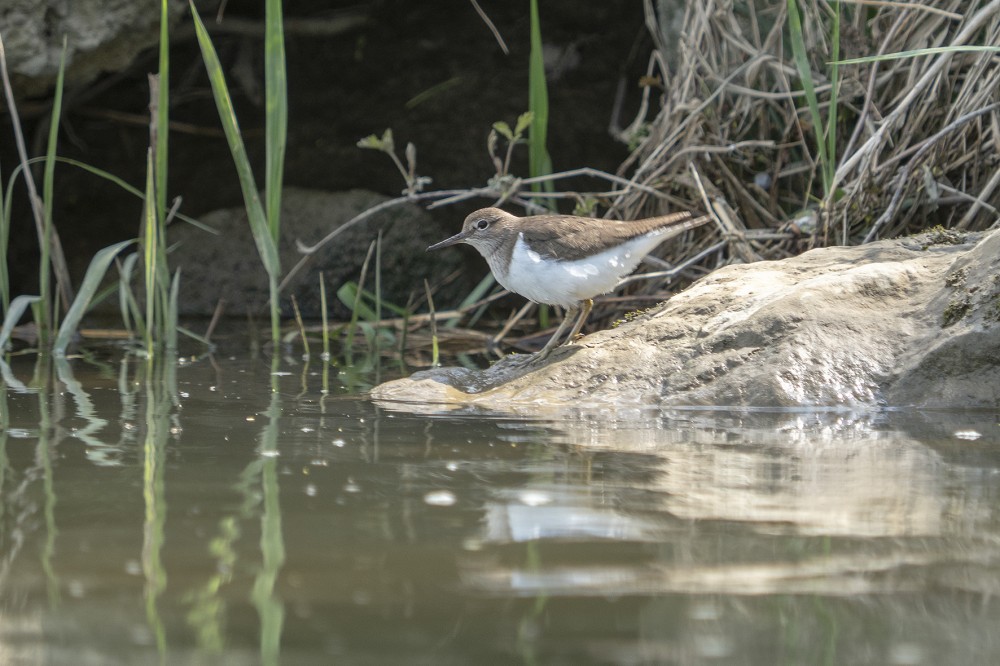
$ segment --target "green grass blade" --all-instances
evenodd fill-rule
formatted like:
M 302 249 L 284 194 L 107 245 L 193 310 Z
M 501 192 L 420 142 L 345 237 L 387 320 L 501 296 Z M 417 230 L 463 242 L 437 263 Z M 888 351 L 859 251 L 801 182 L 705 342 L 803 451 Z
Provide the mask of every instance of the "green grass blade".
M 32 304 L 40 300 L 40 296 L 34 296 L 22 295 L 15 298 L 5 310 L 5 316 L 2 327 L 0 330 L 0 352 L 6 349 L 12 333 L 13 329 L 21 318 L 26 309 Z
M 179 267 L 174 274 L 169 293 L 167 310 L 166 313 L 165 347 L 168 352 L 176 352 L 177 348 L 178 318 L 179 283 L 181 274 Z
M 265 142 L 266 152 L 265 191 L 267 202 L 267 218 L 273 242 L 278 243 L 280 225 L 280 210 L 284 162 L 287 139 L 287 89 L 286 62 L 283 29 L 282 0 L 267 0 L 265 27 Z
M 58 162 L 73 166 L 80 168 L 117 185 L 134 196 L 144 199 L 145 196 L 143 192 L 117 176 L 97 167 L 88 164 L 71 158 L 61 157 L 56 157 Z M 178 212 L 175 215 L 176 218 L 213 235 L 219 235 L 219 231 L 200 222 L 200 221 Z M 29 164 L 33 162 L 39 158 L 35 158 L 35 160 L 29 160 Z
M 45 348 L 51 329 L 57 325 L 57 321 L 49 317 L 55 317 L 59 310 L 53 303 L 50 283 L 52 267 L 53 219 L 52 221 L 55 157 L 57 144 L 64 84 L 65 60 L 68 39 L 64 36 L 51 114 L 43 174 L 42 204 L 43 208 L 43 240 L 40 247 L 39 288 L 43 321 L 38 322 L 39 342 L 41 347 Z
M 6 313 L 10 305 L 10 295 L 9 268 L 7 258 L 7 254 L 9 243 L 10 218 L 3 187 L 2 186 L 2 170 L 0 170 L 0 305 Z
M 103 249 L 96 253 L 87 269 L 79 290 L 60 327 L 53 348 L 53 353 L 57 356 L 64 356 L 68 346 L 93 297 L 99 288 L 108 268 L 120 251 L 135 242 L 132 239 L 116 243 Z
M 367 290 L 361 290 L 359 305 L 363 319 L 370 321 L 375 321 L 376 311 L 369 307 L 368 303 L 376 304 L 377 298 L 375 293 Z M 357 283 L 350 281 L 343 285 L 337 292 L 338 298 L 345 306 L 353 309 L 355 300 L 359 297 Z M 402 317 L 408 314 L 408 310 L 382 298 L 379 302 L 381 308 L 388 310 L 397 316 Z
M 483 298 L 494 286 L 496 282 L 492 272 L 487 272 L 483 279 L 466 296 L 458 306 L 458 310 L 463 311 Z M 461 322 L 461 317 L 452 317 L 443 324 L 444 328 L 455 328 Z
M 379 230 L 376 240 L 375 265 L 375 274 L 374 278 L 375 284 L 375 297 L 374 304 L 375 312 L 374 325 L 377 327 L 382 318 L 382 305 L 381 270 L 382 232 Z M 377 362 L 380 357 L 378 341 L 379 341 L 378 330 L 374 338 L 374 352 Z
M 270 235 L 264 210 L 262 206 L 234 110 L 222 67 L 209 35 L 192 1 L 190 5 L 197 38 L 206 67 L 220 118 L 238 175 L 252 233 L 267 275 L 277 278 L 280 274 L 280 264 L 276 245 Z
M 329 334 L 327 300 L 324 274 L 321 270 L 319 273 L 319 283 L 321 312 L 322 334 L 322 344 L 323 350 L 321 359 L 324 361 L 324 366 L 328 365 L 330 357 Z
M 138 310 L 138 306 L 131 287 L 131 280 L 138 257 L 138 253 L 132 253 L 119 264 L 119 306 L 124 328 L 129 332 L 130 336 L 134 336 L 134 329 L 142 326 L 141 316 Z M 145 336 L 144 330 L 141 337 Z M 131 324 L 136 323 L 135 327 Z
M 215 345 L 210 340 L 182 326 L 178 326 L 176 331 L 200 343 L 206 347 L 211 348 Z
M 962 45 L 958 46 L 948 46 L 917 49 L 886 54 L 831 61 L 829 65 L 842 65 L 868 63 L 899 59 L 909 58 L 947 53 L 972 52 L 985 52 L 1000 53 L 1000 46 L 974 45 Z
M 440 354 L 438 330 L 434 304 L 429 284 L 426 279 L 424 281 L 425 293 L 428 305 L 430 316 L 432 347 L 432 366 L 435 367 L 439 366 L 440 360 Z
M 822 126 L 818 101 L 812 76 L 812 72 L 805 46 L 800 14 L 796 0 L 787 0 L 789 34 L 795 63 L 800 75 L 802 85 L 806 98 L 818 149 L 821 174 L 824 182 L 824 190 L 828 191 L 831 184 L 827 179 L 827 164 L 829 160 L 826 141 L 822 135 Z
M 352 312 L 357 317 L 369 321 L 376 321 L 376 316 L 375 310 L 370 307 L 365 301 L 363 297 L 369 294 L 364 290 L 359 290 L 357 283 L 350 281 L 345 283 L 337 290 L 336 294 L 338 298 L 346 307 L 350 308 Z
M 160 327 L 162 320 L 163 310 L 157 310 L 158 294 L 157 296 L 158 282 L 157 259 L 159 243 L 159 235 L 156 228 L 156 219 L 152 149 L 148 149 L 147 154 L 147 173 L 142 242 L 143 254 L 145 301 L 146 310 L 145 317 L 146 325 L 145 347 L 147 355 L 152 356 L 154 349 L 154 332 L 161 332 Z
M 838 112 L 839 84 L 839 66 L 835 63 L 839 58 L 840 42 L 841 2 L 838 0 L 833 3 L 834 18 L 831 33 L 832 55 L 833 63 L 830 68 L 831 91 L 826 130 L 827 152 L 828 159 L 824 163 L 824 182 L 827 188 L 825 193 L 828 197 L 834 195 L 830 190 L 833 185 L 836 169 L 836 161 L 837 149 L 836 144 Z M 842 241 L 847 245 L 847 238 Z
M 549 113 L 540 24 L 537 0 L 530 0 L 530 42 L 529 67 L 529 109 L 532 114 L 529 129 L 529 175 L 535 177 L 549 174 L 552 170 L 551 160 L 547 150 L 547 129 Z M 545 183 L 545 190 L 550 191 L 554 188 L 550 181 Z M 533 184 L 533 190 L 539 190 L 539 184 Z
M 162 222 L 166 219 L 167 209 L 166 203 L 167 197 L 169 119 L 169 0 L 161 0 L 158 86 L 155 155 L 155 174 L 156 208 L 158 219 Z

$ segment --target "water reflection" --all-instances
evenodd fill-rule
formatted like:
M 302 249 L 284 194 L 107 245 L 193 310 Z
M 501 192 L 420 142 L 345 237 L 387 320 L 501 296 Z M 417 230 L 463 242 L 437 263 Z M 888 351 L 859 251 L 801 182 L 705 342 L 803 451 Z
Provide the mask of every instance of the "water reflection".
M 270 663 L 401 662 L 744 663 L 991 663 L 1000 653 L 992 628 L 1000 618 L 1000 431 L 994 414 L 766 414 L 643 409 L 571 414 L 535 420 L 486 413 L 417 415 L 384 410 L 350 394 L 322 366 L 241 358 L 209 358 L 150 365 L 128 356 L 100 362 L 82 359 L 41 367 L 13 359 L 0 402 L 0 662 L 81 663 L 80 654 L 94 654 L 93 663 Z

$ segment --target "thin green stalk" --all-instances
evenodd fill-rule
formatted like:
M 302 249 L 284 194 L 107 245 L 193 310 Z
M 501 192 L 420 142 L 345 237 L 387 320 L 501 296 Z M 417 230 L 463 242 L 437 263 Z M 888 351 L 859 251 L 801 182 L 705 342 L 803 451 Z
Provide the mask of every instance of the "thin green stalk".
M 350 322 L 347 328 L 347 339 L 345 345 L 345 353 L 348 365 L 353 365 L 353 352 L 354 338 L 361 310 L 361 298 L 369 264 L 377 242 L 373 241 L 369 247 L 364 261 L 361 268 L 359 282 L 352 309 L 352 314 Z
M 424 283 L 425 291 L 429 309 L 432 341 L 432 366 L 439 366 L 439 342 L 437 325 L 433 300 L 428 281 L 425 278 Z
M 829 192 L 833 180 L 828 176 L 829 170 L 827 166 L 831 159 L 828 153 L 828 145 L 822 134 L 823 125 L 821 121 L 818 101 L 812 76 L 812 72 L 805 45 L 800 13 L 798 7 L 797 0 L 787 0 L 789 32 L 794 61 L 799 72 L 816 138 L 821 175 L 823 179 L 824 192 Z
M 282 7 L 282 0 L 267 0 L 265 22 L 265 146 L 266 153 L 265 190 L 267 204 L 267 217 L 272 239 L 277 245 L 280 231 L 280 211 L 284 162 L 287 138 L 287 86 Z
M 156 328 L 150 327 L 156 334 L 156 341 L 170 351 L 176 350 L 178 328 L 176 298 L 179 287 L 179 271 L 171 278 L 167 258 L 167 246 L 166 227 L 169 215 L 167 203 L 169 123 L 169 0 L 161 0 L 159 59 L 159 73 L 151 79 L 151 107 L 154 114 L 151 120 L 151 148 L 153 152 L 149 168 L 152 173 L 152 191 L 147 191 L 147 197 L 151 199 L 156 238 L 156 250 L 152 257 L 157 285 L 155 295 L 158 314 Z
M 17 324 L 27 308 L 33 304 L 39 302 L 39 296 L 19 295 L 4 309 L 4 320 L 0 332 L 0 353 L 6 351 L 7 345 L 14 328 Z
M 375 316 L 373 324 L 376 328 L 374 338 L 374 355 L 377 363 L 380 356 L 380 332 L 377 328 L 382 319 L 382 300 L 381 277 L 382 232 L 380 230 L 377 235 L 376 242 L 375 265 Z
M 826 185 L 825 198 L 827 202 L 832 201 L 836 194 L 834 187 L 837 164 L 837 130 L 839 87 L 839 68 L 840 40 L 841 4 L 838 0 L 833 5 L 834 13 L 831 38 L 832 44 L 832 62 L 830 68 L 831 89 L 826 131 L 828 161 L 824 164 L 825 168 L 824 181 Z M 842 231 L 842 244 L 847 246 L 848 242 L 849 225 L 845 216 Z
M 839 100 L 839 67 L 838 62 L 840 51 L 840 37 L 841 5 L 840 1 L 836 0 L 833 4 L 834 17 L 831 31 L 832 55 L 832 62 L 830 68 L 831 91 L 826 130 L 828 160 L 824 165 L 826 172 L 823 178 L 827 188 L 825 193 L 828 198 L 834 194 L 831 190 L 836 172 L 838 100 Z M 846 244 L 846 237 L 843 244 Z
M 299 306 L 296 298 L 293 293 L 291 297 L 295 321 L 299 331 L 299 335 L 302 342 L 304 351 L 303 352 L 304 358 L 308 359 L 310 356 L 310 348 Z
M 329 371 L 331 363 L 329 330 L 328 321 L 327 301 L 324 275 L 322 271 L 319 274 L 319 283 L 321 307 L 322 335 L 322 344 L 323 350 L 321 355 L 322 365 L 322 392 L 324 395 L 329 393 Z
M 119 305 L 121 310 L 123 323 L 130 334 L 146 340 L 146 325 L 137 300 L 132 289 L 132 276 L 139 257 L 138 253 L 131 253 L 121 262 L 119 268 Z M 134 324 L 134 333 L 132 324 Z
M 57 234 L 46 229 L 42 199 L 39 195 L 32 175 L 28 169 L 29 160 L 12 87 L 7 69 L 5 51 L 2 39 L 0 37 L 0 78 L 3 84 L 3 90 L 12 127 L 20 165 L 25 175 L 25 184 L 28 190 L 29 202 L 34 218 L 40 248 L 43 253 L 50 252 L 53 261 L 41 265 L 47 269 L 50 265 L 60 279 L 58 281 L 67 305 L 72 298 L 65 261 L 60 248 Z M 46 291 L 46 298 L 32 304 L 32 309 L 39 332 L 41 346 L 46 346 L 51 332 L 51 322 L 48 315 L 52 312 L 51 297 Z M 4 215 L 8 225 L 10 220 L 11 189 L 15 176 L 12 174 L 4 204 Z M 60 66 L 60 74 L 57 80 L 61 82 L 65 59 L 63 56 Z M 58 124 L 58 113 L 53 113 L 53 118 Z M 44 286 L 49 287 L 47 278 Z M 50 243 L 46 243 L 46 238 L 50 239 Z
M 166 220 L 167 208 L 166 204 L 167 194 L 169 119 L 169 0 L 161 0 L 160 24 L 159 69 L 157 80 L 158 87 L 156 95 L 157 100 L 155 125 L 156 131 L 154 144 L 155 160 L 155 184 L 157 217 L 162 223 Z
M 329 330 L 328 323 L 327 301 L 325 285 L 325 279 L 322 270 L 319 274 L 319 285 L 321 306 L 322 340 L 322 348 L 323 346 L 322 358 L 325 363 L 329 363 L 330 357 Z
M 861 57 L 834 61 L 828 64 L 834 65 L 863 64 L 891 60 L 909 58 L 946 53 L 964 53 L 971 52 L 978 53 L 983 52 L 1000 53 L 1000 46 L 978 45 L 957 45 L 916 49 L 878 55 Z
M 282 8 L 282 0 L 267 0 L 265 18 L 265 146 L 266 155 L 265 188 L 267 221 L 272 243 L 277 247 L 279 242 L 283 171 L 287 132 L 287 89 Z M 277 340 L 280 335 L 279 304 L 281 299 L 276 277 L 269 285 L 272 320 L 272 339 Z
M 190 7 L 198 41 L 206 67 L 219 114 L 239 179 L 253 237 L 269 280 L 272 345 L 280 344 L 280 320 L 278 280 L 281 272 L 277 244 L 271 234 L 266 214 L 260 199 L 234 110 L 222 67 L 209 35 L 192 1 Z
M 530 37 L 529 72 L 529 110 L 532 114 L 529 130 L 529 173 L 531 177 L 546 175 L 552 172 L 552 163 L 546 147 L 547 139 L 547 128 L 549 113 L 541 34 L 537 0 L 530 0 Z M 546 181 L 544 185 L 545 191 L 552 191 L 554 187 L 551 181 Z M 532 187 L 533 191 L 540 191 L 541 185 L 533 182 Z M 551 206 L 551 202 L 546 203 Z
M 77 167 L 106 180 L 120 187 L 127 192 L 140 199 L 145 199 L 145 193 L 117 176 L 101 169 L 80 161 L 70 158 L 56 156 L 55 161 L 59 163 Z M 9 224 L 10 214 L 10 207 L 9 203 L 16 177 L 23 173 L 25 167 L 45 161 L 44 156 L 28 159 L 24 164 L 20 164 L 12 171 L 11 178 L 8 182 L 6 190 L 6 198 L 0 198 L 4 203 L 3 212 L 5 223 Z M 219 235 L 219 231 L 177 211 L 175 217 L 208 233 Z
M 0 170 L 0 305 L 5 313 L 9 311 L 10 305 L 10 294 L 9 271 L 7 259 L 7 254 L 9 243 L 9 218 L 6 213 L 7 207 L 5 201 L 2 174 L 2 170 Z
M 107 270 L 118 254 L 126 247 L 135 242 L 134 240 L 126 240 L 104 248 L 95 254 L 86 272 L 77 294 L 64 317 L 53 345 L 53 354 L 58 357 L 65 355 L 66 350 L 82 319 L 99 288 Z
M 154 354 L 154 331 L 159 331 L 159 317 L 157 311 L 157 257 L 159 242 L 159 235 L 156 228 L 156 219 L 152 147 L 147 152 L 147 167 L 146 198 L 144 208 L 144 217 L 142 241 L 144 274 L 146 335 L 145 340 L 145 347 L 147 355 L 151 358 Z
M 165 320 L 165 347 L 167 351 L 172 353 L 177 351 L 177 336 L 179 329 L 178 303 L 179 297 L 179 284 L 181 272 L 179 267 L 175 272 L 170 288 Z
M 59 306 L 51 297 L 51 254 L 53 239 L 53 225 L 52 212 L 54 201 L 54 170 L 64 83 L 65 57 L 68 39 L 64 36 L 59 68 L 50 120 L 49 131 L 43 173 L 43 241 L 40 248 L 41 256 L 39 270 L 39 289 L 45 323 L 39 322 L 39 344 L 44 349 L 48 344 L 48 336 L 58 325 Z

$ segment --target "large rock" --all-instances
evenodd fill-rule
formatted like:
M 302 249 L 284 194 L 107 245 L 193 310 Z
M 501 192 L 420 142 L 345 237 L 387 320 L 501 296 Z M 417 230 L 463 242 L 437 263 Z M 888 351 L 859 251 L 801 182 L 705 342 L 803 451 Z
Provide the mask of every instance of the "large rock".
M 8 67 L 15 80 L 15 86 L 22 94 L 37 94 L 45 91 L 55 80 L 59 65 L 64 35 L 66 39 L 67 84 L 71 87 L 87 83 L 103 72 L 117 71 L 127 66 L 139 52 L 158 43 L 159 34 L 160 3 L 147 0 L 6 0 L 0 14 L 0 34 L 3 38 Z M 171 19 L 178 18 L 188 3 L 181 0 L 170 0 Z
M 529 412 L 568 407 L 641 404 L 776 407 L 885 407 L 1000 408 L 1000 234 L 958 236 L 947 231 L 860 246 L 817 249 L 787 260 L 725 267 L 707 276 L 654 311 L 616 328 L 592 334 L 574 345 L 557 349 L 545 363 L 533 362 L 530 356 L 508 356 L 485 371 L 449 367 L 427 371 L 376 387 L 372 394 L 378 400 L 450 404 Z
M 289 296 L 294 295 L 304 317 L 312 318 L 320 316 L 319 272 L 324 274 L 331 317 L 346 318 L 350 311 L 336 300 L 335 291 L 346 281 L 358 281 L 369 246 L 382 231 L 381 282 L 384 300 L 405 306 L 410 295 L 423 296 L 422 278 L 455 270 L 461 259 L 429 255 L 423 250 L 442 236 L 428 214 L 415 204 L 403 204 L 383 209 L 351 227 L 318 249 L 304 269 L 300 270 L 283 291 L 281 307 L 286 317 L 292 314 Z M 216 210 L 199 219 L 218 233 L 214 235 L 190 225 L 176 223 L 170 231 L 170 242 L 180 244 L 171 259 L 181 270 L 179 310 L 185 316 L 211 315 L 222 298 L 228 315 L 265 314 L 269 293 L 267 277 L 251 233 L 244 207 Z M 368 191 L 326 192 L 287 187 L 283 193 L 279 249 L 282 275 L 286 275 L 303 257 L 296 244 L 313 245 L 357 215 L 387 201 L 388 197 Z M 373 256 L 369 264 L 365 288 L 373 290 L 376 262 Z

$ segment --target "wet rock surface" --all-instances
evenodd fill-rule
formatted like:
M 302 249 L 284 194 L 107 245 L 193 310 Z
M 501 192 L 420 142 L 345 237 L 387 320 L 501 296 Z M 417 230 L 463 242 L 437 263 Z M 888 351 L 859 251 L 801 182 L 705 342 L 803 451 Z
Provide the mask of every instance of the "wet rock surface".
M 591 334 L 575 344 L 557 349 L 544 363 L 534 362 L 530 356 L 511 355 L 482 371 L 459 368 L 437 368 L 378 386 L 371 392 L 377 400 L 443 404 L 527 412 L 567 407 L 638 404 L 808 408 L 920 407 L 925 408 L 995 408 L 1000 406 L 1000 233 L 942 237 L 933 233 L 859 246 L 818 249 L 787 260 L 725 267 L 706 277 L 656 309 L 614 329 Z
M 128 0 L 6 0 L 0 14 L 0 34 L 3 38 L 10 71 L 15 80 L 15 87 L 20 93 L 37 94 L 46 90 L 56 79 L 65 36 L 67 45 L 66 56 L 66 81 L 68 86 L 84 85 L 103 73 L 119 70 L 126 66 L 142 51 L 156 44 L 159 36 L 160 3 Z M 174 0 L 169 3 L 171 18 L 177 20 L 186 3 Z

